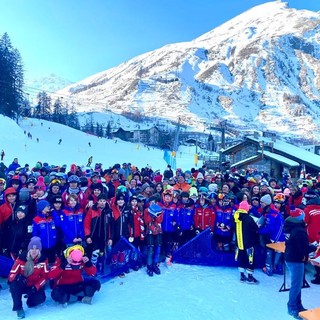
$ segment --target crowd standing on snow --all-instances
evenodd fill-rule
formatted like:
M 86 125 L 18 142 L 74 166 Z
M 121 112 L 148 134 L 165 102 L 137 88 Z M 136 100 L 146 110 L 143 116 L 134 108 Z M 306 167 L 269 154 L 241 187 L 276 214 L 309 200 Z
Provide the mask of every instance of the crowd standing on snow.
M 92 156 L 86 167 L 73 164 L 70 168 L 37 162 L 34 167 L 20 165 L 16 157 L 8 168 L 0 162 L 0 253 L 16 261 L 9 275 L 10 289 L 14 304 L 13 309 L 20 318 L 24 317 L 21 300 L 23 294 L 27 293 L 27 304 L 31 307 L 45 301 L 44 284 L 50 279 L 52 299 L 64 305 L 75 300 L 90 304 L 94 293 L 100 289 L 100 283 L 96 278 L 82 279 L 82 269 L 91 277 L 104 270 L 97 270 L 97 260 L 105 262 L 105 253 L 124 237 L 141 251 L 145 253 L 146 261 L 137 263 L 132 269 L 137 270 L 145 265 L 148 276 L 161 273 L 159 265 L 162 261 L 169 267 L 172 263 L 171 259 L 173 251 L 210 227 L 213 249 L 221 253 L 235 251 L 239 267 L 240 281 L 252 284 L 259 283 L 253 276 L 254 266 L 254 249 L 258 244 L 267 252 L 263 271 L 270 277 L 274 273 L 283 274 L 284 254 L 267 249 L 266 244 L 285 240 L 295 227 L 306 228 L 309 243 L 318 244 L 320 228 L 320 177 L 307 176 L 293 183 L 286 173 L 280 182 L 251 168 L 244 172 L 228 172 L 224 174 L 203 167 L 184 171 L 180 169 L 173 171 L 170 165 L 162 172 L 153 170 L 149 165 L 140 169 L 129 163 L 117 164 L 105 170 L 98 162 L 91 170 Z M 285 252 L 285 260 L 290 263 L 306 257 L 294 247 L 295 253 Z M 316 276 L 312 283 L 320 285 L 320 267 L 315 265 Z M 289 312 L 299 307 L 290 305 L 289 299 L 288 308 Z

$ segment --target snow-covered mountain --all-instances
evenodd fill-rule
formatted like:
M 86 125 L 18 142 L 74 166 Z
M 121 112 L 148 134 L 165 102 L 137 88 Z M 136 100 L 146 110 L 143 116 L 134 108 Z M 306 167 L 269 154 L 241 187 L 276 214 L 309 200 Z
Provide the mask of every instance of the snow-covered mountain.
M 71 98 L 79 111 L 110 111 L 120 114 L 131 113 L 137 117 L 146 116 L 176 120 L 180 118 L 183 124 L 197 126 L 201 131 L 206 124 L 225 119 L 231 127 L 238 129 L 254 129 L 275 131 L 282 134 L 318 139 L 320 107 L 319 91 L 320 87 L 320 13 L 289 8 L 285 2 L 273 1 L 253 8 L 205 34 L 189 42 L 169 44 L 159 49 L 138 56 L 111 69 L 101 72 L 63 89 L 58 93 Z
M 41 91 L 51 92 L 55 92 L 72 84 L 72 82 L 53 73 L 50 75 L 38 78 L 32 79 L 26 79 L 25 84 L 25 91 L 31 96 L 37 96 L 37 94 Z

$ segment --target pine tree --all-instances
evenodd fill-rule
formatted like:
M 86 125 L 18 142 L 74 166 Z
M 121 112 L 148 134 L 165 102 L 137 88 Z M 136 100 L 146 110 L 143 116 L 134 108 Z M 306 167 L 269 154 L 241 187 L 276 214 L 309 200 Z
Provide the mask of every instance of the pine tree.
M 36 108 L 37 115 L 39 119 L 50 120 L 51 118 L 51 97 L 44 91 L 40 92 L 39 92 L 37 96 L 38 102 Z
M 21 57 L 19 51 L 12 46 L 11 41 L 7 33 L 4 33 L 0 40 L 0 113 L 12 118 L 16 116 L 17 118 L 19 115 L 21 106 L 23 105 L 23 92 L 22 90 L 24 81 L 23 78 L 23 67 Z
M 80 129 L 80 125 L 77 113 L 75 108 L 73 104 L 70 109 L 70 112 L 68 116 L 68 121 L 67 125 L 73 128 L 78 130 Z
M 63 106 L 62 102 L 60 98 L 57 98 L 55 101 L 53 106 L 52 121 L 62 124 L 63 124 L 64 120 L 63 122 L 64 117 L 63 112 Z
M 111 137 L 111 125 L 110 121 L 108 121 L 105 134 L 106 137 L 109 138 Z

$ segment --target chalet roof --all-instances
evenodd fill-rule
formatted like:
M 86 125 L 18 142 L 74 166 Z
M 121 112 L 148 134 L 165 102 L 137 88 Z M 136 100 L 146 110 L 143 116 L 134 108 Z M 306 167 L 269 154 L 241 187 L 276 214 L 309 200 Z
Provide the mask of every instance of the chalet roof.
M 299 163 L 288 158 L 274 153 L 268 151 L 264 151 L 263 154 L 264 157 L 272 159 L 278 162 L 280 162 L 286 165 L 291 168 L 292 167 L 299 167 L 300 165 Z M 262 151 L 259 150 L 258 153 L 262 155 Z
M 255 162 L 256 160 L 260 160 L 261 159 L 261 155 L 254 155 L 256 156 L 252 156 L 237 162 L 233 164 L 230 165 L 233 167 L 243 166 L 243 165 Z
M 252 136 L 247 136 L 246 139 L 255 143 L 260 144 L 260 141 L 264 143 L 265 147 L 272 148 L 272 151 L 277 154 L 282 155 L 291 159 L 299 163 L 304 163 L 315 169 L 320 170 L 320 156 L 298 147 L 280 140 L 274 142 L 272 139 L 264 137 L 255 138 Z
M 239 149 L 240 149 L 246 144 L 248 143 L 246 141 L 242 141 L 242 142 L 236 144 L 229 147 L 223 150 L 225 151 L 221 152 L 224 154 L 228 154 L 233 152 L 232 151 Z

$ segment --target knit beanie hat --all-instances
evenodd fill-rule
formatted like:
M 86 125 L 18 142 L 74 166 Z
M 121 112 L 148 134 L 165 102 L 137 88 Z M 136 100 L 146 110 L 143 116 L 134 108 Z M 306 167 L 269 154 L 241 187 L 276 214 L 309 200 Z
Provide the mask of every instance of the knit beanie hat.
M 214 183 L 212 183 L 208 185 L 208 189 L 210 193 L 215 192 L 219 191 L 218 190 L 218 185 Z
M 162 175 L 159 174 L 159 175 L 154 176 L 154 180 L 156 183 L 160 183 L 162 180 Z
M 251 202 L 256 201 L 260 202 L 260 196 L 254 195 L 256 196 L 252 196 L 251 201 Z
M 32 249 L 36 249 L 35 248 L 40 250 L 40 251 L 42 250 L 42 246 L 41 239 L 39 237 L 35 236 L 33 237 L 32 237 L 30 241 L 28 246 L 28 250 Z
M 240 201 L 239 208 L 240 209 L 241 209 L 248 212 L 250 209 L 249 203 L 246 201 L 242 201 L 241 203 Z
M 202 173 L 200 172 L 199 172 L 196 178 L 197 180 L 200 179 L 204 179 L 204 177 Z
M 124 195 L 122 194 L 118 194 L 116 197 L 116 201 L 123 200 L 125 201 L 126 200 Z
M 151 186 L 147 183 L 144 183 L 141 188 L 141 190 L 142 192 L 146 190 L 148 186 L 149 187 Z
M 70 264 L 74 265 L 78 265 L 82 263 L 83 254 L 81 250 L 77 249 L 72 251 L 71 252 L 69 256 L 71 261 L 70 260 Z
M 108 196 L 106 194 L 102 193 L 98 196 L 97 201 L 98 199 L 98 201 L 102 199 L 107 200 L 108 198 Z
M 270 205 L 272 202 L 271 196 L 268 194 L 264 195 L 262 198 L 261 196 L 260 202 L 267 204 L 265 205 Z
M 35 187 L 41 189 L 39 190 L 43 190 L 44 192 L 46 191 L 46 187 L 44 181 L 44 177 L 42 176 L 41 175 L 38 179 L 37 183 L 36 183 Z
M 72 175 L 68 177 L 68 183 L 78 183 L 79 185 L 80 181 L 80 178 L 76 175 Z
M 58 195 L 53 196 L 52 199 L 52 204 L 57 203 L 63 203 L 63 201 L 62 196 L 58 194 Z
M 195 187 L 191 187 L 189 191 L 191 197 L 194 196 L 198 197 L 198 191 Z
M 296 208 L 293 206 L 291 206 L 290 209 L 290 216 L 295 219 L 299 221 L 303 221 L 305 217 L 305 215 L 304 211 L 298 208 Z
M 19 192 L 19 199 L 21 202 L 25 202 L 25 201 L 29 200 L 30 194 L 28 189 L 26 188 L 21 188 Z
M 40 200 L 37 204 L 37 211 L 41 213 L 46 207 L 50 207 L 50 203 L 48 201 L 44 200 Z
M 181 194 L 181 198 L 189 198 L 189 193 L 185 191 L 184 190 Z
M 20 205 L 20 207 L 19 205 L 15 211 L 15 214 L 19 213 L 17 212 L 22 212 L 26 215 L 28 210 L 27 206 L 23 205 Z

